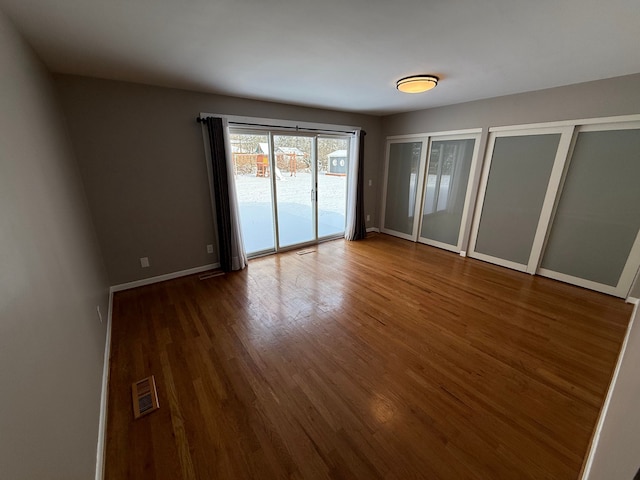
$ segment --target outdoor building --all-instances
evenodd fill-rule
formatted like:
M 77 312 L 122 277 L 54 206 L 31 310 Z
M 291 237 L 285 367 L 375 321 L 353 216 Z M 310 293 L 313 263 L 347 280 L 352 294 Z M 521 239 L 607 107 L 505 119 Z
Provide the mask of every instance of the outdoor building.
M 344 150 L 337 150 L 333 152 L 328 155 L 328 167 L 327 174 L 336 175 L 346 175 L 347 171 L 348 163 L 348 154 L 347 150 L 343 149 Z

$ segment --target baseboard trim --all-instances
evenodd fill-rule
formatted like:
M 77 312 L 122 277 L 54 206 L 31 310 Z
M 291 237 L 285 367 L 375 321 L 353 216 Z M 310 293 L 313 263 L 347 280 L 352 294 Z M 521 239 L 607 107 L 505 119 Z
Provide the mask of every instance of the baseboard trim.
M 105 464 L 106 433 L 106 429 L 108 402 L 108 386 L 110 369 L 109 368 L 110 359 L 111 341 L 113 302 L 113 292 L 110 288 L 105 341 L 105 347 L 103 368 L 102 387 L 100 404 L 99 423 L 98 437 L 96 457 L 96 467 L 95 480 L 102 480 L 104 476 Z
M 215 263 L 193 268 L 157 276 L 121 284 L 115 285 L 110 288 L 110 292 L 117 292 L 148 285 L 189 275 L 200 273 L 220 267 L 220 263 Z
M 370 227 L 366 229 L 366 232 L 369 233 L 373 232 L 378 233 L 380 232 L 379 228 L 375 227 Z
M 586 460 L 583 465 L 582 471 L 581 480 L 588 480 L 594 460 L 600 437 L 619 374 L 621 369 L 631 332 L 635 322 L 636 317 L 640 315 L 640 304 L 637 299 L 630 297 L 626 301 L 635 304 L 617 361 L 615 369 L 601 410 L 598 419 L 589 448 Z
M 625 300 L 626 303 L 637 305 L 640 304 L 640 299 L 633 297 L 627 297 Z
M 131 282 L 111 286 L 109 290 L 109 300 L 107 320 L 107 329 L 106 333 L 101 398 L 100 402 L 99 425 L 96 458 L 96 467 L 95 480 L 102 480 L 104 476 L 105 464 L 106 432 L 106 426 L 108 410 L 108 386 L 110 369 L 109 369 L 111 345 L 112 319 L 113 313 L 113 293 L 152 284 L 185 276 L 200 273 L 221 267 L 219 263 L 215 263 L 162 275 Z

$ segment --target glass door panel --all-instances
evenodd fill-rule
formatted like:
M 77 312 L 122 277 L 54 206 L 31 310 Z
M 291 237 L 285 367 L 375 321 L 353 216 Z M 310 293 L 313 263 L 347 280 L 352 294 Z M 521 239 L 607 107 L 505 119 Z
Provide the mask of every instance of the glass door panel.
M 471 254 L 478 258 L 521 270 L 527 270 L 537 232 L 561 137 L 560 133 L 549 134 L 513 135 L 495 137 L 488 174 L 484 181 L 484 194 L 481 212 L 475 232 L 475 239 Z
M 450 245 L 458 249 L 459 240 L 475 143 L 475 139 L 460 139 L 458 140 L 433 140 L 431 144 L 424 200 L 420 240 L 426 243 Z
M 423 152 L 423 141 L 415 142 L 390 143 L 388 149 L 385 207 L 384 212 L 384 221 L 382 231 L 388 233 L 414 240 L 415 213 L 420 174 L 421 160 Z
M 276 187 L 276 203 L 278 234 L 278 244 L 279 248 L 310 242 L 316 239 L 315 198 L 315 169 L 314 138 L 309 136 L 289 135 L 273 135 L 274 164 Z
M 240 222 L 246 250 L 248 256 L 275 250 L 275 234 L 274 227 L 272 186 L 269 165 L 269 138 L 267 134 L 259 133 L 231 133 L 230 138 L 234 167 L 237 197 L 239 208 Z
M 251 257 L 315 241 L 319 239 L 339 237 L 344 234 L 346 223 L 347 181 L 352 137 L 347 135 L 317 134 L 289 134 L 239 128 L 230 130 L 230 137 L 241 226 L 247 255 Z
M 317 142 L 318 161 L 317 192 L 317 225 L 319 238 L 342 235 L 345 233 L 346 218 L 347 179 L 350 154 L 350 137 L 318 137 Z
M 626 296 L 634 273 L 639 265 L 632 266 L 629 278 L 617 291 L 581 283 L 580 279 L 614 288 L 619 285 L 640 228 L 640 165 L 638 153 L 640 149 L 640 129 L 600 131 L 581 131 L 578 135 L 541 264 L 541 274 L 620 296 Z M 572 278 L 560 278 L 557 273 Z

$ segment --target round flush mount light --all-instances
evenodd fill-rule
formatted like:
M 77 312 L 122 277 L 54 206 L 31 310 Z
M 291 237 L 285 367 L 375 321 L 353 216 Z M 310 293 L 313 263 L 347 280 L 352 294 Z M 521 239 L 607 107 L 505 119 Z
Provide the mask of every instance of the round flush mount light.
M 404 93 L 421 93 L 433 89 L 437 85 L 439 78 L 433 75 L 415 75 L 403 78 L 397 81 L 397 89 Z

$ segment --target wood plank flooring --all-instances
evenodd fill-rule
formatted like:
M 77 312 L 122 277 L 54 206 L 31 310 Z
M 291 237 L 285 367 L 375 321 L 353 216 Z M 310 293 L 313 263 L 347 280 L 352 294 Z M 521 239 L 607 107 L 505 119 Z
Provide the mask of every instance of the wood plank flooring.
M 335 241 L 319 245 L 315 253 L 299 256 L 293 252 L 252 260 L 247 270 L 205 280 L 192 276 L 115 294 L 109 393 L 106 463 L 106 479 L 310 479 L 577 479 L 632 310 L 621 300 L 540 277 L 534 277 L 377 233 L 361 242 Z M 134 422 L 131 403 L 131 382 L 155 374 L 160 404 L 159 410 Z

